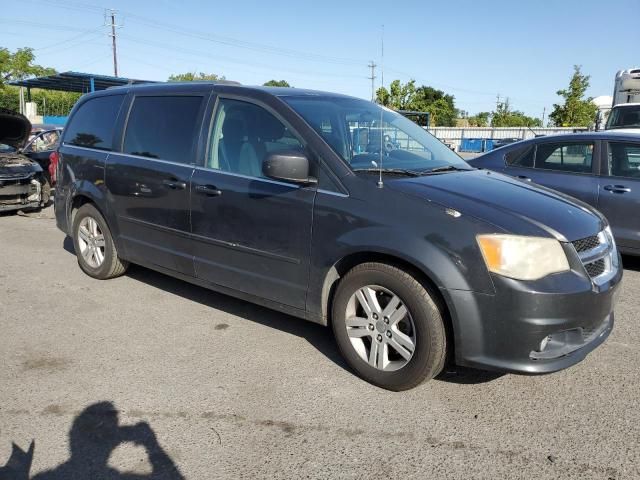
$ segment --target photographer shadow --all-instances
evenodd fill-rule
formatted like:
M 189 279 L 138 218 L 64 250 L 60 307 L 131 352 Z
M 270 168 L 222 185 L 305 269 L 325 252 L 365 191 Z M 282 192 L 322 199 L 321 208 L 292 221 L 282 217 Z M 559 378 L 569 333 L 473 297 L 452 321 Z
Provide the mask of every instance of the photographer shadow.
M 119 424 L 118 412 L 111 402 L 101 402 L 89 406 L 74 419 L 69 435 L 70 457 L 67 461 L 53 469 L 35 475 L 31 480 L 53 480 L 80 479 L 111 480 L 171 480 L 184 478 L 174 463 L 160 445 L 151 427 L 145 421 L 131 426 L 123 426 Z M 145 448 L 151 467 L 151 473 L 121 472 L 109 466 L 109 459 L 115 449 L 123 443 L 131 443 Z

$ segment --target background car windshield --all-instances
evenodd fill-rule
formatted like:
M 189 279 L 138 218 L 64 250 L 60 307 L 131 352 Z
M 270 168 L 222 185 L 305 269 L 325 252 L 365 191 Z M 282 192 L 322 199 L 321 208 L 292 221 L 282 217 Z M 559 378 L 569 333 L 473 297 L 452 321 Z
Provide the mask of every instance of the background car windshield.
M 420 172 L 442 167 L 452 166 L 463 169 L 471 169 L 471 167 L 441 142 L 422 128 L 397 113 L 365 100 L 337 97 L 284 97 L 285 101 L 317 131 L 339 156 L 354 169 L 377 168 L 382 162 L 382 168 L 410 170 Z
M 622 128 L 627 128 L 631 127 L 638 128 L 640 127 L 640 105 L 636 105 L 632 106 L 626 106 L 615 108 L 611 111 L 607 124 L 607 129 Z

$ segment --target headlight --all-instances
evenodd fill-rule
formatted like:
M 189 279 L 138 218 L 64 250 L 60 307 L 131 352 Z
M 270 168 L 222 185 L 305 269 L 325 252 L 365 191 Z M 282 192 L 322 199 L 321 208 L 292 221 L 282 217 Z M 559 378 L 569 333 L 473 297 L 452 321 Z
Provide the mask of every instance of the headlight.
M 477 240 L 489 271 L 508 277 L 521 280 L 536 280 L 550 274 L 569 270 L 568 260 L 560 243 L 554 239 L 512 235 L 490 234 L 488 235 L 478 235 Z

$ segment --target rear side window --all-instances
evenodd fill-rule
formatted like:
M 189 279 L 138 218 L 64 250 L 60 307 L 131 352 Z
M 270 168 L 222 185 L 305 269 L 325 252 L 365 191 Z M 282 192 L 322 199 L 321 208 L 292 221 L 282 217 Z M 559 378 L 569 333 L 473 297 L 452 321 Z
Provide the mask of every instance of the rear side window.
M 534 145 L 522 148 L 516 149 L 505 154 L 505 161 L 507 165 L 517 167 L 527 167 L 532 168 L 534 163 Z
M 193 149 L 198 127 L 199 114 L 204 98 L 200 96 L 159 96 L 155 97 L 136 97 L 133 103 L 127 124 L 124 142 L 123 153 L 187 164 L 193 163 Z
M 72 117 L 70 122 L 66 129 L 64 142 L 72 145 L 110 151 L 112 150 L 113 137 L 116 120 L 125 95 L 111 95 L 91 99 L 83 103 Z
M 631 178 L 640 178 L 640 144 L 636 143 L 610 142 L 609 145 L 608 158 L 610 175 Z
M 590 142 L 580 142 L 578 143 L 565 143 L 561 144 L 557 143 L 539 144 L 537 148 L 535 159 L 535 167 L 538 169 L 544 169 L 562 171 L 574 173 L 592 173 L 592 162 L 594 147 L 594 143 Z

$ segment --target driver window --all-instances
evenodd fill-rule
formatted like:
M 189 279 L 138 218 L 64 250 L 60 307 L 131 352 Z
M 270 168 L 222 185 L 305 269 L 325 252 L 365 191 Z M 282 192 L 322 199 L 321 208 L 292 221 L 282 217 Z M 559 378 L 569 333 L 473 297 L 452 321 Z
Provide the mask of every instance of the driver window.
M 43 132 L 36 136 L 33 140 L 31 146 L 31 151 L 36 152 L 42 152 L 55 149 L 59 141 L 60 134 L 56 129 L 51 131 Z
M 268 154 L 285 150 L 305 150 L 302 145 L 280 120 L 263 108 L 251 103 L 228 99 L 220 99 L 216 113 L 213 130 L 212 130 L 206 167 L 214 169 L 254 177 L 264 177 L 262 170 L 262 162 Z

